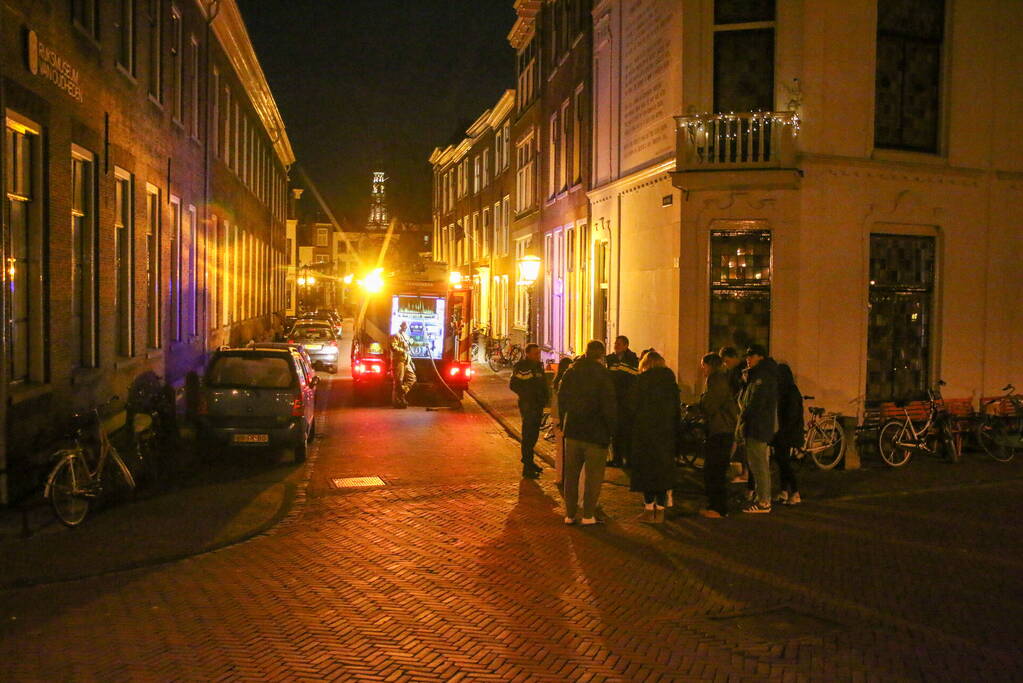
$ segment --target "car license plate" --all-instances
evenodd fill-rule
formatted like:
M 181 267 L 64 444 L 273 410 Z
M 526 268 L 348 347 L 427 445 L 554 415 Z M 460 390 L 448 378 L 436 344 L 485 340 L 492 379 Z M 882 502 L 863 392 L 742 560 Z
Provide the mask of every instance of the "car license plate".
M 322 348 L 322 344 L 306 344 L 305 347 L 308 350 L 318 350 Z
M 235 434 L 233 437 L 233 443 L 268 443 L 269 439 L 269 434 Z

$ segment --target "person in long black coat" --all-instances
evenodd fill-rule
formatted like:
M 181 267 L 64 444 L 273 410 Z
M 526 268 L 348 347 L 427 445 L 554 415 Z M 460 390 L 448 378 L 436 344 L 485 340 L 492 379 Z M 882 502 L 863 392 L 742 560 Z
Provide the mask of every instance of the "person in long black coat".
M 675 456 L 681 415 L 679 391 L 674 372 L 665 366 L 664 358 L 654 350 L 644 357 L 640 367 L 641 371 L 632 390 L 632 403 L 634 411 L 632 461 L 630 490 L 644 493 L 644 521 L 663 522 L 668 492 L 676 482 Z
M 788 364 L 782 363 L 777 365 L 778 388 L 778 430 L 771 444 L 773 457 L 778 464 L 781 490 L 775 500 L 790 505 L 800 504 L 801 499 L 794 471 L 792 454 L 794 449 L 801 448 L 804 442 L 804 420 L 802 395 L 796 384 L 792 370 Z

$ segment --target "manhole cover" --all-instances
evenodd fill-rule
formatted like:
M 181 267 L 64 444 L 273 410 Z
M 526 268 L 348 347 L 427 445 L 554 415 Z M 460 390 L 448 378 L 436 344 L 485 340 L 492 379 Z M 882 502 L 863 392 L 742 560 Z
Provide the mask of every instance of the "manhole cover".
M 334 487 L 339 489 L 352 488 L 359 488 L 380 486 L 384 486 L 385 482 L 379 477 L 375 476 L 369 477 L 360 477 L 338 478 L 331 479 Z
M 839 627 L 838 623 L 812 615 L 799 612 L 787 607 L 783 607 L 769 611 L 712 617 L 713 621 L 736 635 L 751 637 L 770 642 L 822 635 Z

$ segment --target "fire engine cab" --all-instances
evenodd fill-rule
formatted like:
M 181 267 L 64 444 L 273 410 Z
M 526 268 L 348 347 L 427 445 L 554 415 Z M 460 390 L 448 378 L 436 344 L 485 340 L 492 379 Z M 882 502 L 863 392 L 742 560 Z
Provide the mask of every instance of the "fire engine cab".
M 402 321 L 408 324 L 406 334 L 412 339 L 411 349 L 418 387 L 429 384 L 439 397 L 460 402 L 474 371 L 468 356 L 468 341 L 463 321 L 470 320 L 471 290 L 462 288 L 461 282 L 453 284 L 447 275 L 434 266 L 423 273 L 405 274 L 400 273 L 384 274 L 379 268 L 357 283 L 363 300 L 358 305 L 351 349 L 351 367 L 355 403 L 382 401 L 390 396 L 392 378 L 390 337 L 398 332 Z

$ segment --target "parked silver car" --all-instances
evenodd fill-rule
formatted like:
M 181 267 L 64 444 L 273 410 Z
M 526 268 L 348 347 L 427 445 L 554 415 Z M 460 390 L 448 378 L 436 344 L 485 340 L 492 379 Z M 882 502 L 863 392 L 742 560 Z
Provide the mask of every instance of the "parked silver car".
M 202 445 L 284 448 L 293 449 L 295 462 L 305 461 L 308 442 L 314 434 L 315 387 L 319 378 L 307 379 L 298 353 L 290 349 L 267 349 L 240 348 L 216 350 L 209 362 L 202 383 L 198 411 L 198 437 Z
M 306 322 L 299 320 L 287 335 L 287 343 L 302 344 L 313 363 L 314 367 L 322 367 L 332 374 L 336 374 L 338 370 L 338 360 L 340 351 L 338 338 L 334 330 L 328 322 L 312 321 Z

